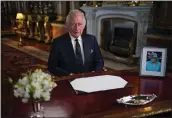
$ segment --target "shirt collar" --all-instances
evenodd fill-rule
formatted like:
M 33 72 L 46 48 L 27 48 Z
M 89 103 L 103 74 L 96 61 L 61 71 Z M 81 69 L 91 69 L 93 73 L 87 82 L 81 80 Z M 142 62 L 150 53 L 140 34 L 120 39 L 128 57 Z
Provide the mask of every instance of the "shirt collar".
M 75 38 L 69 33 L 71 40 L 79 39 L 77 40 L 80 41 L 82 40 L 81 36 L 77 37 L 79 38 Z

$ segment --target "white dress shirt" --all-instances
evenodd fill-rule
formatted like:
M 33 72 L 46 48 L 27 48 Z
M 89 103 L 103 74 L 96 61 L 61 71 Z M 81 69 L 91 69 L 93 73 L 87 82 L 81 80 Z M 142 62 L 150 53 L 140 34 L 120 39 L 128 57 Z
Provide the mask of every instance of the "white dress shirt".
M 80 36 L 77 38 L 79 43 L 80 44 L 81 52 L 83 61 L 83 65 L 85 60 L 84 57 L 84 53 L 83 48 L 82 37 Z M 75 47 L 76 43 L 75 39 L 77 39 L 75 38 L 69 33 L 71 40 L 74 51 L 75 55 L 76 53 L 76 48 Z

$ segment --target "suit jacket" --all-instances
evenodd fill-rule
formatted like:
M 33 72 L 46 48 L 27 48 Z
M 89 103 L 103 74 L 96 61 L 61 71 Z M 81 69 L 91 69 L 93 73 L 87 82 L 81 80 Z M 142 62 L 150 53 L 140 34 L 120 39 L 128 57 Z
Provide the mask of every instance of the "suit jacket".
M 83 73 L 87 72 L 98 71 L 102 70 L 104 65 L 104 61 L 99 48 L 97 41 L 95 36 L 90 35 L 86 34 L 82 35 L 83 48 L 84 52 L 84 64 L 82 69 L 78 69 L 76 65 L 75 53 L 74 52 L 71 40 L 69 33 L 67 33 L 57 38 L 53 41 L 49 57 L 48 62 L 48 70 L 53 74 L 57 76 L 63 76 L 68 75 L 71 73 Z

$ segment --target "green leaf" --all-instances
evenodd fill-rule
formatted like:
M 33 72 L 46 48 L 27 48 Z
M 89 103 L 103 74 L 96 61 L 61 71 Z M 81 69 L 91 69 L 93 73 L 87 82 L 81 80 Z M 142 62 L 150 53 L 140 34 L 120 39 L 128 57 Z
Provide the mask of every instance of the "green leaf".
M 9 84 L 10 83 L 13 85 L 14 84 L 12 78 L 10 77 L 8 77 Z

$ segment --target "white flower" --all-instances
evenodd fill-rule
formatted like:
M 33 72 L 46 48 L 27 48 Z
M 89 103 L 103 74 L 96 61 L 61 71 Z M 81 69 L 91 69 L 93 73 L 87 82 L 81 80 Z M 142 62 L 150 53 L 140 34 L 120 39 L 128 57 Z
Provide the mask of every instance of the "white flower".
M 35 91 L 33 95 L 33 98 L 36 99 L 40 99 L 41 97 L 42 90 L 39 89 L 35 90 Z
M 46 96 L 44 99 L 44 101 L 49 101 L 50 100 L 50 96 Z
M 31 82 L 31 86 L 35 89 L 41 89 L 41 84 L 37 82 Z
M 42 92 L 41 96 L 42 96 L 45 101 L 49 101 L 50 99 L 50 92 L 46 91 L 47 92 Z
M 56 83 L 53 83 L 53 88 L 54 88 L 58 85 Z
M 38 79 L 37 77 L 37 82 L 39 82 L 43 81 L 44 76 L 43 75 L 39 75 Z
M 36 80 L 37 76 L 37 74 L 36 73 L 32 73 L 31 76 L 32 79 Z
M 55 88 L 58 85 L 52 80 L 51 75 L 48 74 L 43 72 L 41 69 L 38 69 L 36 70 L 32 73 L 31 72 L 26 74 L 27 75 L 20 79 L 19 79 L 17 83 L 14 86 L 14 96 L 16 97 L 20 97 L 22 98 L 22 102 L 26 103 L 31 98 L 38 100 L 50 101 L 48 100 L 50 100 L 50 93 L 54 87 Z
M 28 79 L 29 78 L 25 77 L 21 79 L 19 79 L 19 84 L 26 85 L 28 83 Z
M 45 79 L 42 81 L 42 84 L 47 85 L 49 84 L 49 81 Z
M 28 101 L 28 99 L 23 98 L 22 101 L 23 103 L 27 103 Z
M 26 91 L 24 94 L 24 98 L 30 98 L 30 96 L 28 92 Z
M 19 97 L 20 95 L 20 94 L 15 88 L 14 91 L 14 95 L 15 97 Z
M 19 94 L 20 97 L 23 97 L 25 90 L 24 92 L 24 88 L 20 87 L 16 89 Z
M 30 84 L 27 84 L 25 87 L 26 92 L 30 92 L 31 86 Z
M 15 83 L 14 88 L 18 88 L 18 85 L 16 84 Z

